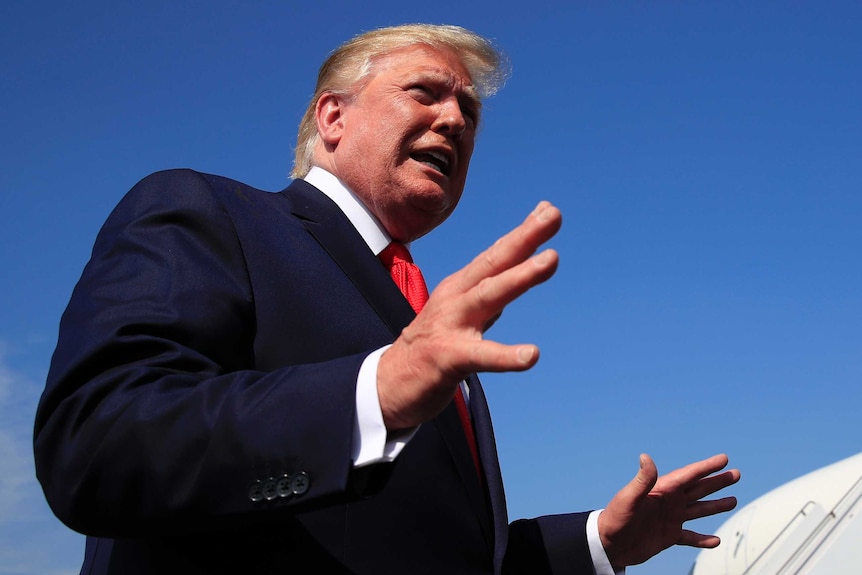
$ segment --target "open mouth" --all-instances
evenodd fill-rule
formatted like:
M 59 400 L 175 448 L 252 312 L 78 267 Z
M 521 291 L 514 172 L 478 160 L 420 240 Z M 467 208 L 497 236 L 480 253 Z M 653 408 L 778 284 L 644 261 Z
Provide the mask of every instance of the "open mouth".
M 410 155 L 412 159 L 428 166 L 440 173 L 447 176 L 450 174 L 451 167 L 451 163 L 448 157 L 441 152 L 435 151 L 421 151 L 419 152 L 415 152 Z

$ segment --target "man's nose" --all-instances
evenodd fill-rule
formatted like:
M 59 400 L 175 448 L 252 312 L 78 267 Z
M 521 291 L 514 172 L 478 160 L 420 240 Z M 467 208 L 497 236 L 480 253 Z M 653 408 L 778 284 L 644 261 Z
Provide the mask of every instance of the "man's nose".
M 432 127 L 433 131 L 446 135 L 459 137 L 466 129 L 467 123 L 459 102 L 454 96 L 440 101 L 437 117 Z

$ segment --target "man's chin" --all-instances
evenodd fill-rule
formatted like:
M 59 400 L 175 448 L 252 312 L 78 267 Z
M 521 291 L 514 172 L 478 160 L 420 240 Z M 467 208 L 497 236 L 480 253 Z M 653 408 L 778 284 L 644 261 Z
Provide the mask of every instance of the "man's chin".
M 429 233 L 447 219 L 454 209 L 454 205 L 447 207 L 434 202 L 419 202 L 411 202 L 411 203 L 386 225 L 387 230 L 393 238 L 403 242 L 413 241 Z
M 415 210 L 424 214 L 430 218 L 445 219 L 454 209 L 458 202 L 460 195 L 454 195 L 447 189 L 436 186 L 432 186 L 423 193 L 412 196 L 411 207 Z

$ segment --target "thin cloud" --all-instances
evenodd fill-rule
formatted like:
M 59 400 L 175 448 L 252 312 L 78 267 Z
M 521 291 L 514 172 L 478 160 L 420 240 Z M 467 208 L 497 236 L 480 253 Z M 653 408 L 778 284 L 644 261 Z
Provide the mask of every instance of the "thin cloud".
M 82 537 L 67 529 L 51 514 L 36 479 L 31 445 L 33 418 L 42 387 L 42 382 L 11 368 L 7 360 L 7 344 L 0 339 L 0 461 L 2 465 L 0 476 L 0 562 L 0 575 L 67 575 L 78 572 L 83 548 Z
M 29 512 L 27 502 L 34 483 L 32 451 L 30 445 L 32 418 L 39 392 L 34 393 L 35 384 L 20 374 L 13 371 L 6 363 L 6 345 L 0 341 L 0 423 L 0 459 L 3 463 L 3 472 L 0 476 L 0 525 L 21 518 Z

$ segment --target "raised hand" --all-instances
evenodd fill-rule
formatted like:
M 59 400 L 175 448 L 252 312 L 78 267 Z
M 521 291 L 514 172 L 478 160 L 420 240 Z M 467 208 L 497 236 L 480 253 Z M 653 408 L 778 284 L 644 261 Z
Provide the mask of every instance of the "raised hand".
M 562 223 L 561 212 L 548 202 L 541 202 L 522 224 L 501 238 L 461 270 L 443 280 L 431 294 L 423 309 L 382 356 L 378 365 L 378 391 L 384 422 L 389 430 L 413 427 L 433 418 L 451 401 L 458 383 L 470 373 L 483 372 L 524 371 L 538 362 L 539 349 L 533 344 L 507 345 L 484 339 L 483 333 L 509 303 L 532 287 L 549 279 L 557 269 L 558 254 L 549 248 L 534 256 L 538 248 L 556 234 Z
M 640 468 L 635 478 L 615 495 L 598 519 L 599 534 L 611 565 L 618 570 L 627 566 L 641 563 L 665 549 L 676 544 L 702 548 L 716 547 L 720 542 L 718 537 L 694 532 L 684 528 L 683 524 L 687 521 L 728 511 L 736 507 L 736 499 L 732 496 L 709 501 L 702 499 L 737 482 L 741 475 L 736 469 L 719 473 L 728 463 L 727 455 L 717 455 L 681 468 L 659 478 L 655 462 L 643 453 L 640 457 Z

